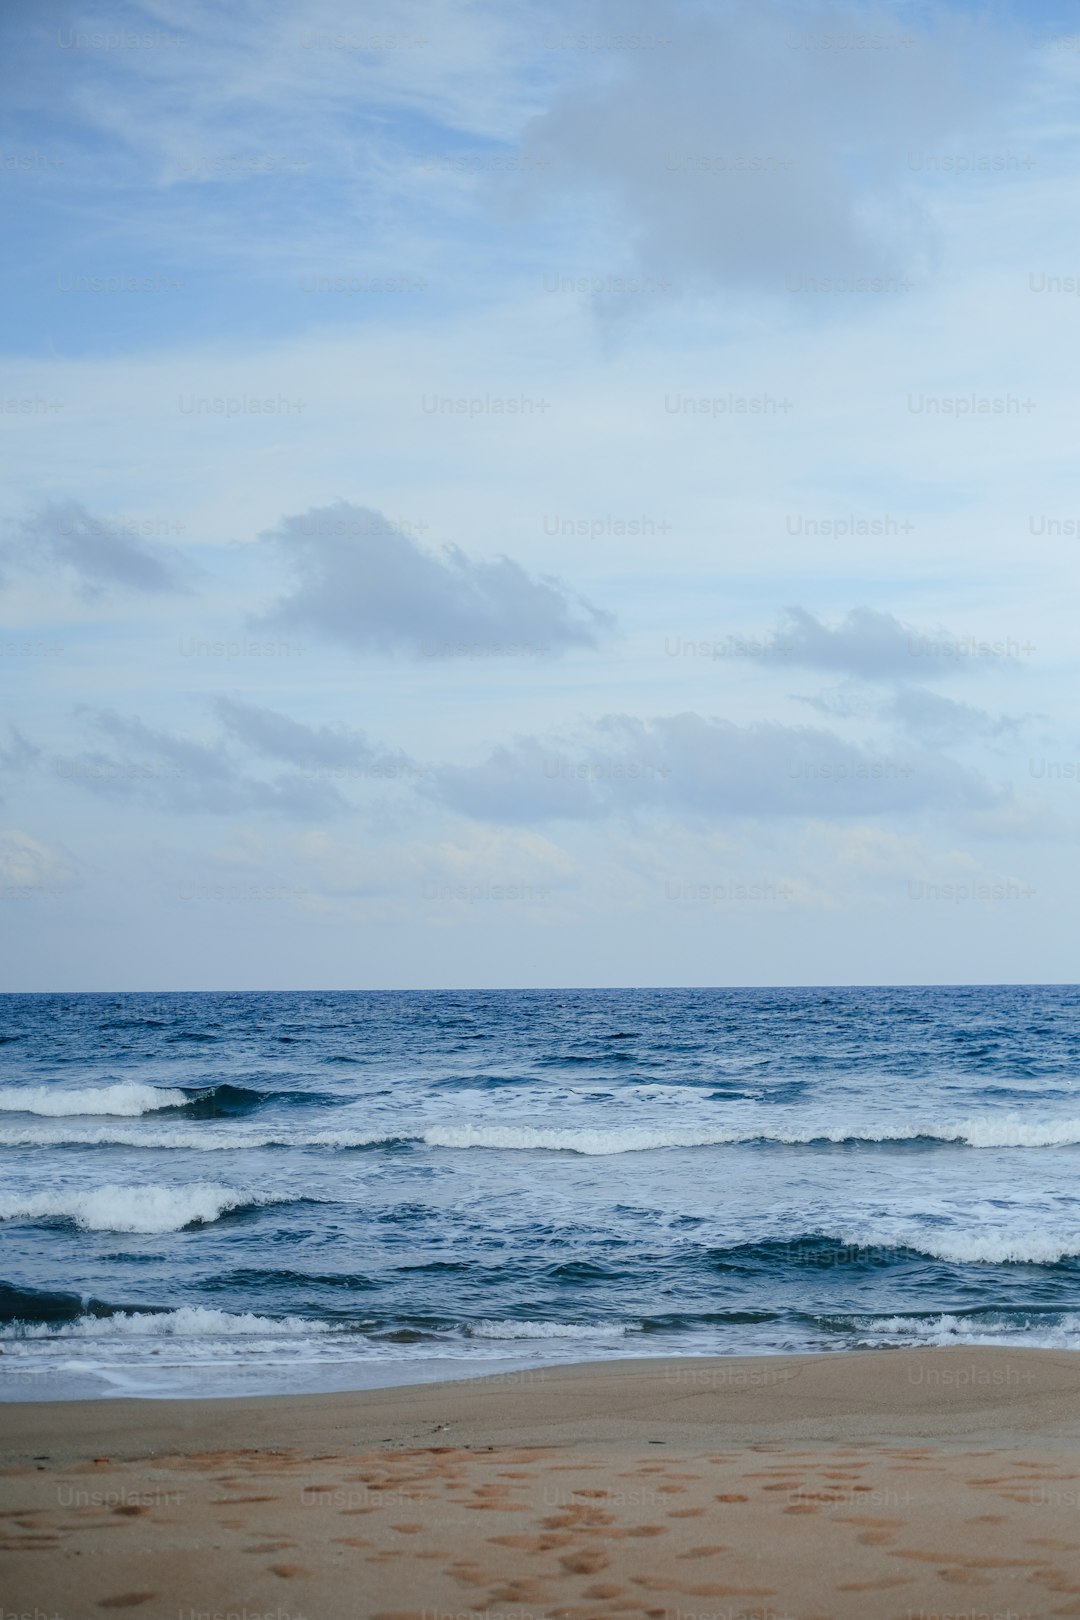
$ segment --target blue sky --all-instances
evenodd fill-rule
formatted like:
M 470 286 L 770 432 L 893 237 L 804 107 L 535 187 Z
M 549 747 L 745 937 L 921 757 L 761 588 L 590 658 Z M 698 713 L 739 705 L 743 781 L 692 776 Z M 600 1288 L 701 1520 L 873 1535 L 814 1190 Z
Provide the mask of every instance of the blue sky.
M 0 313 L 0 441 L 4 454 L 0 876 L 5 986 L 21 989 L 1073 980 L 1080 742 L 1075 717 L 1075 389 L 1080 253 L 1075 219 L 1080 33 L 1062 8 L 677 4 L 501 7 L 426 0 L 350 8 L 334 3 L 82 7 L 48 2 L 4 12 L 0 173 L 12 243 Z

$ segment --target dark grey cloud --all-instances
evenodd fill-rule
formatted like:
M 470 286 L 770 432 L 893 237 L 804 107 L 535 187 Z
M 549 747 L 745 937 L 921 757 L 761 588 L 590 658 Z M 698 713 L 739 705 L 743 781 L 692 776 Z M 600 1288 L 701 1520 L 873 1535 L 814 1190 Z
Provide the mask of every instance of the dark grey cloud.
M 927 749 L 917 747 L 888 753 L 854 745 L 828 730 L 768 723 L 741 726 L 726 720 L 685 713 L 646 721 L 623 715 L 611 715 L 572 741 L 520 738 L 475 767 L 447 766 L 434 771 L 427 791 L 447 806 L 477 819 L 527 824 L 553 818 L 595 818 L 650 809 L 718 817 L 856 816 L 949 809 L 985 808 L 999 803 L 1000 793 L 977 772 Z
M 346 767 L 406 770 L 412 762 L 404 753 L 392 753 L 371 743 L 363 733 L 340 724 L 312 727 L 271 709 L 222 696 L 215 700 L 214 708 L 219 720 L 232 737 L 255 753 L 307 769 Z
M 555 579 L 534 577 L 507 556 L 488 561 L 473 559 L 456 547 L 444 547 L 439 555 L 428 551 L 375 510 L 341 502 L 286 518 L 266 536 L 291 567 L 295 587 L 267 613 L 252 621 L 253 627 L 301 629 L 321 633 L 358 651 L 405 652 L 414 656 L 444 657 L 463 647 L 479 654 L 509 645 L 541 654 L 594 645 L 613 620 Z
M 34 568 L 67 566 L 77 575 L 84 596 L 98 596 L 110 587 L 159 594 L 188 590 L 190 569 L 177 548 L 147 540 L 140 531 L 145 527 L 155 530 L 161 527 L 158 520 L 129 524 L 94 517 L 77 501 L 48 503 L 16 526 L 15 538 L 4 547 L 4 559 L 11 565 Z
M 935 250 L 928 214 L 913 198 L 920 154 L 979 126 L 1017 83 L 1022 58 L 1007 27 L 945 8 L 889 10 L 788 0 L 665 6 L 611 0 L 593 9 L 595 27 L 662 40 L 653 48 L 624 51 L 559 96 L 526 129 L 522 142 L 528 180 L 521 190 L 558 203 L 569 192 L 587 196 L 642 271 L 684 287 L 711 289 L 738 283 L 783 294 L 790 276 L 901 275 Z M 875 35 L 877 47 L 840 44 Z

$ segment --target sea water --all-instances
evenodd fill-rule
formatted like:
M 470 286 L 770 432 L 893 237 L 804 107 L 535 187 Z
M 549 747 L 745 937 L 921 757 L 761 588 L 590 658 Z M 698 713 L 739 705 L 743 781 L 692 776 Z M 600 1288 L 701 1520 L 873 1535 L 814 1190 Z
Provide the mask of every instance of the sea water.
M 103 1395 L 205 1395 L 345 1388 L 501 1371 L 524 1381 L 552 1363 L 617 1357 L 761 1354 L 962 1342 L 1080 1348 L 1080 989 L 1035 986 L 366 993 L 7 995 L 0 1000 L 0 1400 Z

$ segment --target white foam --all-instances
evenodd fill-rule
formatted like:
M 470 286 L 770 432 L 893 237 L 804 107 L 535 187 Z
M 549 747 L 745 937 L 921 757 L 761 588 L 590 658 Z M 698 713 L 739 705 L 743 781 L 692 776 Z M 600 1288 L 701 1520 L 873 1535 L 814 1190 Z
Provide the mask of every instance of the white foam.
M 9 1324 L 0 1330 L 0 1338 L 80 1339 L 106 1336 L 144 1338 L 204 1338 L 209 1336 L 270 1337 L 323 1334 L 335 1331 L 330 1323 L 293 1317 L 269 1318 L 249 1313 L 236 1314 L 200 1306 L 187 1306 L 168 1312 L 140 1313 L 121 1312 L 104 1318 L 85 1316 L 68 1323 Z
M 208 1182 L 175 1187 L 156 1185 L 127 1186 L 107 1184 L 91 1189 L 62 1189 L 52 1192 L 0 1196 L 0 1220 L 22 1219 L 67 1218 L 86 1230 L 150 1234 L 178 1231 L 194 1222 L 214 1222 L 226 1211 L 247 1205 L 284 1201 L 261 1193 L 244 1192 Z
M 142 1083 L 122 1082 L 104 1086 L 66 1089 L 50 1087 L 0 1087 L 0 1112 L 22 1112 L 57 1118 L 82 1115 L 103 1115 L 135 1117 L 164 1108 L 184 1105 L 189 1100 L 182 1091 L 164 1089 Z
M 930 1258 L 958 1264 L 973 1263 L 996 1264 L 1015 1263 L 1054 1264 L 1068 1258 L 1080 1256 L 1080 1234 L 1054 1235 L 1030 1231 L 1016 1233 L 982 1228 L 968 1232 L 948 1229 L 861 1230 L 857 1233 L 825 1234 L 846 1247 L 862 1249 L 909 1249 Z
M 1080 1237 L 1041 1237 L 1035 1234 L 1014 1236 L 1004 1233 L 982 1234 L 960 1234 L 940 1236 L 928 1242 L 924 1237 L 910 1240 L 911 1246 L 932 1257 L 952 1262 L 1053 1264 L 1072 1257 L 1080 1256 Z
M 1029 1121 L 1017 1114 L 1002 1114 L 962 1120 L 942 1129 L 949 1131 L 949 1137 L 976 1148 L 1066 1146 L 1080 1144 L 1080 1119 L 1070 1118 Z M 938 1135 L 937 1130 L 926 1134 Z
M 941 1122 L 921 1122 L 908 1127 L 883 1127 L 872 1121 L 809 1121 L 782 1127 L 771 1113 L 768 1119 L 734 1128 L 677 1129 L 666 1126 L 553 1128 L 532 1125 L 474 1124 L 434 1124 L 407 1131 L 398 1129 L 306 1131 L 302 1128 L 267 1131 L 250 1125 L 179 1121 L 167 1126 L 151 1121 L 138 1125 L 25 1124 L 0 1127 L 0 1146 L 112 1145 L 208 1151 L 268 1147 L 351 1149 L 403 1141 L 451 1150 L 554 1151 L 603 1156 L 635 1152 L 760 1143 L 798 1146 L 819 1143 L 909 1143 L 925 1139 L 976 1149 L 1062 1147 L 1080 1145 L 1080 1118 L 1028 1121 L 1014 1114 Z M 183 1095 L 146 1087 L 161 1108 L 162 1100 Z
M 1080 1118 L 1029 1121 L 1014 1113 L 949 1121 L 920 1123 L 905 1127 L 880 1127 L 872 1121 L 847 1120 L 843 1123 L 813 1121 L 778 1129 L 771 1120 L 737 1129 L 675 1130 L 663 1127 L 567 1130 L 528 1126 L 478 1125 L 433 1126 L 423 1131 L 422 1140 L 432 1146 L 455 1148 L 481 1147 L 504 1149 L 566 1151 L 595 1155 L 662 1149 L 769 1142 L 785 1145 L 809 1145 L 817 1142 L 842 1143 L 847 1142 L 900 1143 L 928 1139 L 980 1149 L 1011 1147 L 1034 1148 L 1080 1145 Z
M 565 1151 L 598 1156 L 655 1149 L 717 1145 L 754 1139 L 753 1135 L 717 1130 L 682 1131 L 659 1128 L 585 1129 L 556 1129 L 528 1126 L 480 1125 L 446 1125 L 426 1128 L 421 1140 L 430 1146 L 454 1149 L 478 1148 L 535 1151 Z
M 605 1155 L 641 1151 L 769 1142 L 784 1145 L 808 1145 L 818 1142 L 912 1142 L 923 1138 L 977 1148 L 1066 1146 L 1080 1144 L 1080 1118 L 1030 1122 L 1013 1114 L 952 1122 L 928 1123 L 896 1128 L 878 1127 L 873 1121 L 815 1122 L 778 1128 L 770 1121 L 737 1129 L 672 1129 L 664 1127 L 567 1129 L 479 1124 L 436 1126 L 423 1130 L 421 1140 L 434 1147 L 573 1152 L 588 1155 Z
M 862 1331 L 857 1341 L 858 1345 L 876 1347 L 919 1345 L 942 1346 L 961 1344 L 1023 1346 L 1032 1348 L 1073 1349 L 1080 1347 L 1080 1316 L 1070 1313 L 1058 1323 L 1041 1328 L 992 1324 L 977 1318 L 943 1314 L 938 1316 L 913 1318 L 896 1317 L 881 1319 Z M 959 1382 L 961 1369 L 955 1369 L 952 1375 L 952 1382 Z M 943 1380 L 949 1369 L 941 1369 L 937 1376 Z
M 637 1324 L 630 1325 L 621 1323 L 595 1325 L 489 1320 L 471 1324 L 468 1331 L 470 1337 L 485 1339 L 531 1340 L 570 1339 L 600 1339 L 623 1335 L 635 1329 Z
M 399 1139 L 396 1132 L 325 1131 L 314 1133 L 280 1131 L 264 1132 L 241 1125 L 224 1125 L 182 1122 L 167 1127 L 150 1121 L 142 1125 L 126 1127 L 117 1125 L 40 1125 L 0 1126 L 0 1146 L 126 1146 L 153 1149 L 176 1149 L 202 1151 L 225 1151 L 273 1146 L 357 1148 Z

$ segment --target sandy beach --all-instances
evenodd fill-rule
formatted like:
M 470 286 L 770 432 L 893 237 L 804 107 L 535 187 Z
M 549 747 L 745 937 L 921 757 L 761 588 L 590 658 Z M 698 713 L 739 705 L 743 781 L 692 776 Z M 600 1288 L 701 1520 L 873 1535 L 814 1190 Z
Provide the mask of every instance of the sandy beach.
M 570 1366 L 461 1382 L 324 1396 L 206 1401 L 103 1401 L 8 1405 L 3 1420 L 3 1613 L 66 1620 L 118 1611 L 181 1620 L 230 1615 L 240 1620 L 455 1620 L 640 1615 L 655 1620 L 892 1620 L 982 1620 L 1080 1614 L 1080 1359 L 1061 1352 L 963 1348 L 790 1357 L 633 1361 Z

